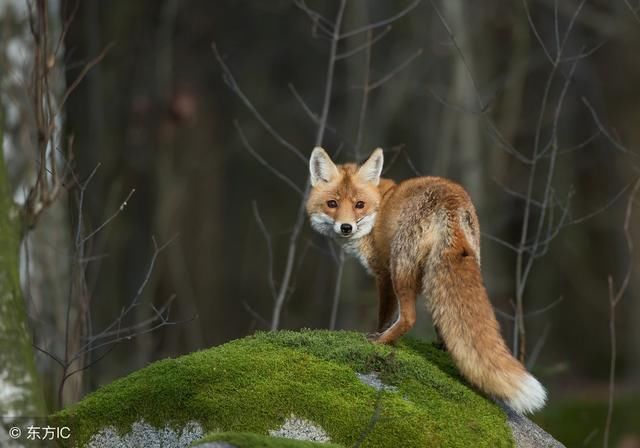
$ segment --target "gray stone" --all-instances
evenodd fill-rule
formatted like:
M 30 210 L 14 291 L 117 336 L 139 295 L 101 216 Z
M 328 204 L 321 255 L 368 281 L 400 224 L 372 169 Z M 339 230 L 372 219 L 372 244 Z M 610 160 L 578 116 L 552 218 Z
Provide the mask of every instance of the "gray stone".
M 515 443 L 517 448 L 565 448 L 565 446 L 559 442 L 536 424 L 529 419 L 515 412 L 505 405 L 501 405 L 507 415 L 507 421 L 511 429 Z
M 269 435 L 273 437 L 281 437 L 291 439 L 324 443 L 330 442 L 330 439 L 325 430 L 312 422 L 301 418 L 299 418 L 292 414 L 283 424 L 279 429 L 269 431 Z
M 234 445 L 232 445 L 226 442 L 220 441 L 217 441 L 213 442 L 206 442 L 202 444 L 198 444 L 196 448 L 238 448 Z
M 187 422 L 183 428 L 174 428 L 167 426 L 160 428 L 155 427 L 142 420 L 132 424 L 131 431 L 124 435 L 120 435 L 116 428 L 110 426 L 103 428 L 98 433 L 94 434 L 86 446 L 90 448 L 129 448 L 134 447 L 157 448 L 185 448 L 191 445 L 192 442 L 202 438 L 204 434 L 201 425 L 197 422 Z
M 377 390 L 383 390 L 393 392 L 397 392 L 397 387 L 389 385 L 384 384 L 379 377 L 377 372 L 373 372 L 366 374 L 356 372 L 356 375 L 360 381 L 367 385 L 372 387 Z

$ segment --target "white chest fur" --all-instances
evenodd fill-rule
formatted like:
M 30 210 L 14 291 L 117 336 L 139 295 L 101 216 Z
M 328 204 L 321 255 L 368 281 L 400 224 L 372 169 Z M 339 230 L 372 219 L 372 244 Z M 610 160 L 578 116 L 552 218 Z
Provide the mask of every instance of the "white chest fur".
M 366 255 L 362 249 L 362 243 L 361 239 L 354 239 L 342 244 L 342 246 L 346 253 L 357 258 L 361 264 L 370 275 L 373 275 L 368 259 Z

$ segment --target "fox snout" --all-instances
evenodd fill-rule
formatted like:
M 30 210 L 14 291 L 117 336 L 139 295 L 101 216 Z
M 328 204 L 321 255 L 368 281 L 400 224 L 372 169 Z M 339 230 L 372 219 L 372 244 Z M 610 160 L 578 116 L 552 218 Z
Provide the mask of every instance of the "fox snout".
M 340 231 L 342 235 L 347 236 L 351 234 L 353 228 L 351 224 L 345 223 L 340 225 Z
M 347 221 L 336 220 L 324 213 L 315 213 L 310 216 L 311 225 L 318 232 L 327 236 L 337 236 L 345 239 L 352 238 L 359 238 L 369 233 L 375 222 L 375 213 L 364 217 L 356 221 L 351 222 Z
M 355 222 L 347 222 L 335 220 L 325 213 L 315 213 L 310 215 L 312 227 L 318 232 L 328 236 L 336 235 L 345 238 L 351 237 L 357 231 L 358 227 Z
M 338 235 L 344 238 L 347 238 L 353 235 L 357 230 L 357 223 L 353 222 L 336 221 L 333 227 L 333 231 Z

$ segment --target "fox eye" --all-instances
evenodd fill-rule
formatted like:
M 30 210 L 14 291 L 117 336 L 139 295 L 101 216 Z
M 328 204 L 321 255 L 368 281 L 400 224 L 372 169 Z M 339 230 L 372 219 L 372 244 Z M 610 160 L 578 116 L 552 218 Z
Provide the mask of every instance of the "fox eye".
M 363 201 L 357 201 L 355 205 L 355 208 L 360 209 L 364 208 L 365 204 Z
M 329 200 L 328 202 L 327 200 L 327 206 L 330 208 L 337 208 L 338 206 L 338 205 L 337 201 L 333 200 Z

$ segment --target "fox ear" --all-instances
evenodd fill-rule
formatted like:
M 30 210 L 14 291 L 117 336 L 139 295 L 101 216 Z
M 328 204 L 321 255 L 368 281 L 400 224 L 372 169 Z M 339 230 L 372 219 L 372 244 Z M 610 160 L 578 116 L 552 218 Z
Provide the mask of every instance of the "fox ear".
M 357 175 L 363 180 L 378 185 L 379 183 L 384 161 L 383 150 L 380 148 L 376 148 L 367 160 L 362 164 L 358 170 Z
M 324 149 L 320 147 L 315 147 L 311 155 L 309 167 L 310 169 L 310 181 L 312 186 L 314 187 L 322 182 L 329 182 L 339 174 L 336 166 L 333 162 L 330 157 Z

